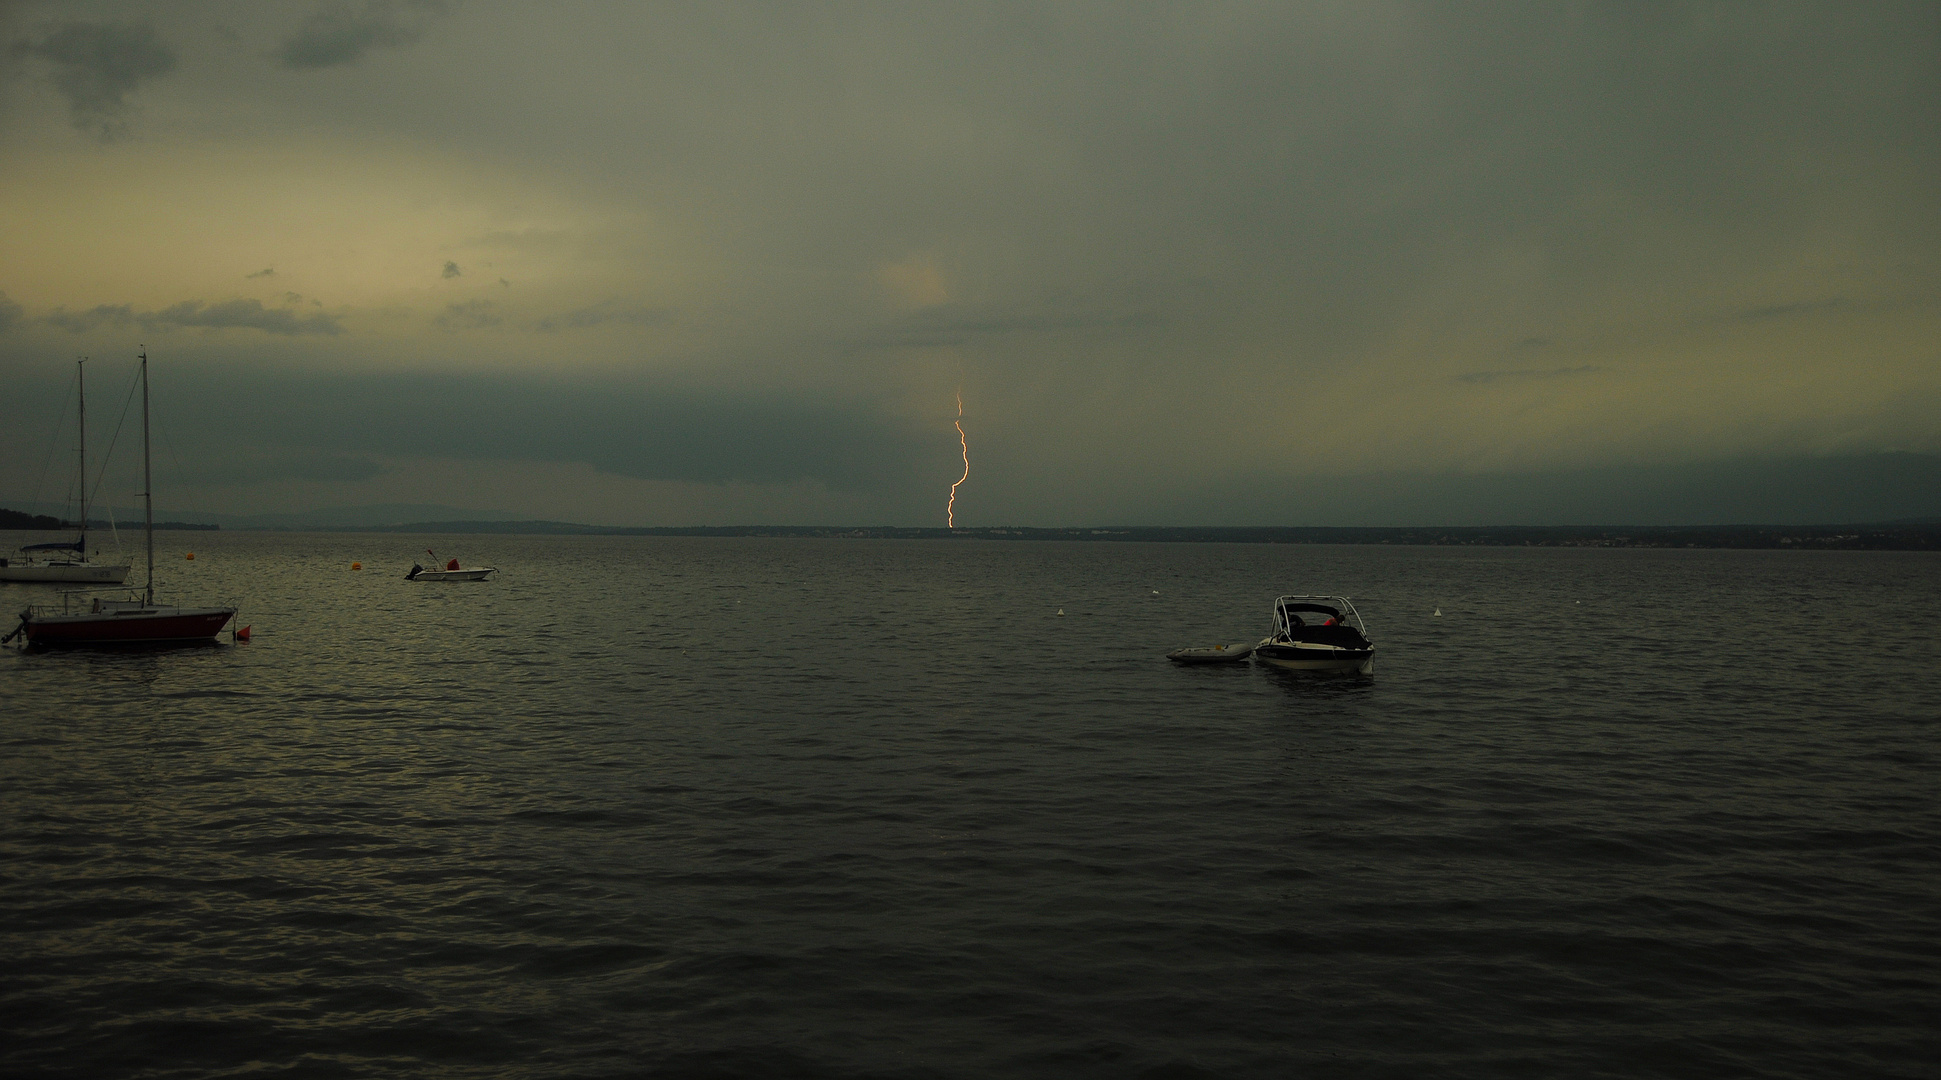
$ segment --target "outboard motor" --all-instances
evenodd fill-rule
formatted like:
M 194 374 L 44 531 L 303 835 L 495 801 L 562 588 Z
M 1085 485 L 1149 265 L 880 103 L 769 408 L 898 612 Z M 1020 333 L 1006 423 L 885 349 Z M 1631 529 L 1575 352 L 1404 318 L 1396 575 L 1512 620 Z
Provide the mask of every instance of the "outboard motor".
M 414 580 L 424 569 L 421 565 L 414 562 L 413 566 L 406 576 L 406 580 Z

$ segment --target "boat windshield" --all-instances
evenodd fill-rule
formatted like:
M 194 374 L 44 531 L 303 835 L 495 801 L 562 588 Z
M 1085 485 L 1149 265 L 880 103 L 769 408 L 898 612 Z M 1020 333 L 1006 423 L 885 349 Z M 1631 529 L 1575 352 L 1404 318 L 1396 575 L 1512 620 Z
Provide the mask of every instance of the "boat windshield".
M 1288 635 L 1294 627 L 1332 624 L 1353 626 L 1365 634 L 1366 630 L 1359 614 L 1345 597 L 1323 596 L 1287 596 L 1276 599 L 1274 611 L 1274 628 L 1277 634 Z

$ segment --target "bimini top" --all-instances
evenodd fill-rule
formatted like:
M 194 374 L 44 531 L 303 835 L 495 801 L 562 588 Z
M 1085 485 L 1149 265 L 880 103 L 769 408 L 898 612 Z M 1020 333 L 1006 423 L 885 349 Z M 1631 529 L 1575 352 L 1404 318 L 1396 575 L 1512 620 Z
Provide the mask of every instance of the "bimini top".
M 84 546 L 82 541 L 77 540 L 72 542 L 53 542 L 22 546 L 18 550 L 26 552 L 60 550 L 73 551 L 78 553 L 83 551 Z
M 1274 627 L 1276 634 L 1285 636 L 1296 626 L 1333 623 L 1353 626 L 1366 636 L 1367 630 L 1365 622 L 1347 597 L 1335 595 L 1290 595 L 1277 598 L 1274 605 Z

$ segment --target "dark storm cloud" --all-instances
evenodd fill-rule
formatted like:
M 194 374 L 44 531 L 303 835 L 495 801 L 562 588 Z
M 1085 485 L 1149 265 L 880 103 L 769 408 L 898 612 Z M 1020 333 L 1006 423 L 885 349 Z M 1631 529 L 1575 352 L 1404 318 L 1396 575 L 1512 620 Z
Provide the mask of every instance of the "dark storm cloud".
M 1836 310 L 1850 306 L 1850 301 L 1840 298 L 1816 301 L 1804 301 L 1758 306 L 1737 313 L 1734 317 L 1741 321 L 1758 321 L 1821 313 Z
M 475 299 L 459 304 L 448 304 L 446 312 L 434 318 L 435 325 L 447 330 L 485 328 L 500 325 L 504 319 L 493 311 L 495 305 L 490 301 Z
M 597 304 L 542 319 L 536 325 L 536 329 L 547 333 L 563 329 L 575 329 L 610 324 L 645 326 L 662 324 L 668 320 L 670 313 L 664 309 L 625 304 L 617 299 L 608 299 Z M 504 279 L 500 279 L 500 285 L 510 285 Z
M 777 394 L 661 390 L 631 382 L 471 376 L 364 375 L 357 377 L 301 376 L 240 368 L 187 370 L 173 377 L 169 407 L 177 433 L 209 424 L 227 440 L 249 439 L 343 459 L 363 454 L 582 463 L 611 474 L 651 480 L 774 483 L 814 480 L 842 490 L 876 490 L 903 482 L 915 467 L 945 455 L 934 434 L 914 431 L 869 401 L 807 399 Z
M 13 301 L 4 292 L 0 292 L 0 333 L 5 333 L 23 321 L 24 312 L 21 306 Z
M 142 82 L 168 73 L 176 67 L 176 58 L 148 23 L 126 25 L 70 21 L 48 31 L 40 40 L 17 42 L 12 49 L 17 54 L 37 56 L 55 65 L 51 81 L 68 102 L 73 126 L 108 141 L 126 133 L 127 98 Z
M 130 305 L 100 305 L 82 312 L 69 312 L 59 309 L 45 317 L 45 323 L 75 333 L 87 332 L 103 325 L 133 324 L 154 328 L 244 328 L 285 335 L 337 335 L 343 330 L 336 317 L 322 312 L 299 314 L 288 309 L 266 308 L 258 299 L 242 298 L 211 304 L 187 300 L 156 312 L 135 312 Z
M 849 343 L 856 348 L 886 348 L 959 346 L 1000 337 L 1025 334 L 1107 333 L 1155 328 L 1165 322 L 1165 315 L 1151 311 L 1133 311 L 1114 313 L 1080 312 L 1048 312 L 1028 313 L 991 311 L 979 312 L 945 308 L 918 312 Z
M 57 309 L 43 319 L 47 324 L 75 333 L 84 333 L 105 324 L 127 324 L 135 321 L 135 314 L 129 305 L 98 305 L 85 311 L 69 313 L 64 309 Z
M 1469 372 L 1454 376 L 1454 381 L 1473 384 L 1485 384 L 1502 381 L 1529 381 L 1565 378 L 1596 373 L 1603 369 L 1593 364 L 1580 366 L 1537 369 L 1490 370 Z
M 166 313 L 88 306 L 105 297 L 232 296 L 236 260 L 284 259 L 283 274 L 252 285 L 285 321 L 325 308 L 280 304 L 270 283 L 351 296 L 374 317 L 312 322 L 307 338 L 200 333 L 197 353 L 276 355 L 275 372 L 438 369 L 447 383 L 371 377 L 391 398 L 305 376 L 227 400 L 264 434 L 304 421 L 277 401 L 313 399 L 335 427 L 307 435 L 319 453 L 351 453 L 366 426 L 386 454 L 594 464 L 632 477 L 833 479 L 957 461 L 949 393 L 966 388 L 977 513 L 1037 523 L 1159 514 L 1166 492 L 1228 491 L 1186 520 L 1240 521 L 1269 505 L 1282 521 L 1358 493 L 1352 476 L 1442 516 L 1468 510 L 1446 490 L 1553 522 L 1570 510 L 1571 483 L 1408 480 L 1410 469 L 1551 470 L 1732 455 L 1935 449 L 1934 301 L 1941 248 L 1941 4 L 1914 2 L 1316 2 L 1220 3 L 974 0 L 938 5 L 580 3 L 545 9 L 471 0 L 463 33 L 388 55 L 427 26 L 423 9 L 353 0 L 284 0 L 284 5 L 153 5 L 161 32 L 184 49 L 167 136 L 116 149 L 130 167 L 104 171 L 48 94 L 36 106 L 60 158 L 15 157 L 0 195 L 9 223 L 40 223 L 41 258 L 6 267 L 33 314 L 70 329 L 151 323 Z M 98 285 L 131 242 L 100 209 L 127 205 L 149 248 L 178 254 Z M 196 26 L 235 17 L 255 51 L 224 68 Z M 593 369 L 680 373 L 683 395 L 596 381 Z M 1257 489 L 1225 487 L 1239 461 L 1287 471 Z M 942 448 L 892 418 L 919 408 L 942 421 Z M 470 370 L 545 370 L 553 383 L 475 382 Z M 96 198 L 66 198 L 64 178 L 112 177 Z M 746 396 L 740 387 L 788 387 L 800 401 Z M 461 385 L 472 415 L 440 401 L 446 385 Z M 1554 515 L 1510 488 L 1560 499 Z M 437 439 L 413 430 L 426 399 Z M 1288 420 L 1324 416 L 1328 439 Z M 31 319 L 2 342 L 50 333 Z
M 275 276 L 275 270 L 272 266 L 262 270 L 246 274 L 244 278 L 248 279 L 271 278 Z
M 393 3 L 374 0 L 359 11 L 338 3 L 310 14 L 299 30 L 281 43 L 276 56 L 283 66 L 293 69 L 315 69 L 354 64 L 375 48 L 411 46 L 422 36 L 425 18 L 442 10 L 442 4 L 422 0 L 416 3 Z
M 271 333 L 289 335 L 314 334 L 336 335 L 342 330 L 335 317 L 322 312 L 300 315 L 286 309 L 265 308 L 258 300 L 244 298 L 205 306 L 198 302 L 184 302 L 153 314 L 136 317 L 146 325 L 217 328 L 252 328 Z
M 1207 520 L 1215 507 L 1246 505 L 1248 517 L 1223 516 L 1248 523 L 1385 526 L 1540 524 L 1624 525 L 1839 524 L 1934 518 L 1941 503 L 1941 454 L 1879 453 L 1818 457 L 1748 457 L 1696 463 L 1493 474 L 1395 473 L 1298 479 L 1254 477 L 1216 483 L 1189 499 L 1147 511 L 1157 523 L 1186 524 Z
M 201 454 L 194 468 L 197 482 L 209 484 L 242 484 L 290 480 L 307 481 L 330 481 L 351 483 L 373 479 L 387 471 L 384 466 L 367 458 L 348 454 L 265 452 L 259 448 L 248 454 Z

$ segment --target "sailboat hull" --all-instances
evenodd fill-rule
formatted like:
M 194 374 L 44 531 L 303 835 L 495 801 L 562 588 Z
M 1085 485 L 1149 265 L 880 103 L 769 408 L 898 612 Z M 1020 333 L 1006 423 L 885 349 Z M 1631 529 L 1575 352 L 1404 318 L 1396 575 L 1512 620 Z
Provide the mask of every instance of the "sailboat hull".
M 213 640 L 236 613 L 236 608 L 188 608 L 125 606 L 116 605 L 110 610 L 72 614 L 23 614 L 22 632 L 30 645 L 60 646 L 81 645 L 182 644 Z
M 99 584 L 122 584 L 131 570 L 127 564 L 55 564 L 51 565 L 21 564 L 6 565 L 4 560 L 0 560 L 0 581 Z
M 148 359 L 145 351 L 139 355 L 142 396 L 143 508 L 147 581 L 140 597 L 123 600 L 94 599 L 85 611 L 71 610 L 72 594 L 63 598 L 60 608 L 31 606 L 21 612 L 17 628 L 0 639 L 1 644 L 21 634 L 29 646 L 181 645 L 211 642 L 236 614 L 235 606 L 185 607 L 154 604 L 153 476 L 150 448 Z M 77 558 L 52 558 L 47 562 L 78 567 L 85 565 L 86 529 L 75 543 L 40 545 L 40 549 L 71 550 Z M 95 568 L 126 577 L 127 569 L 108 565 Z M 81 521 L 86 522 L 84 499 Z

